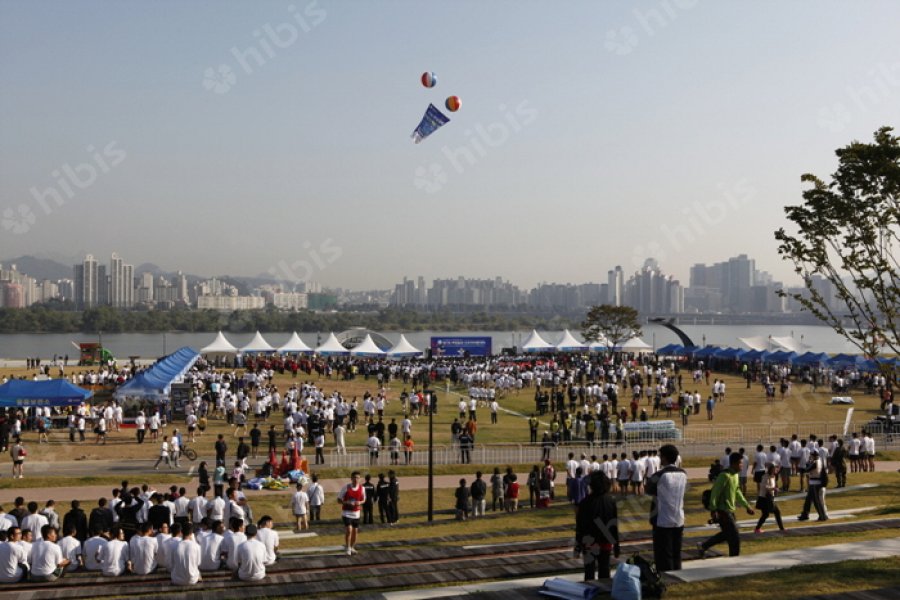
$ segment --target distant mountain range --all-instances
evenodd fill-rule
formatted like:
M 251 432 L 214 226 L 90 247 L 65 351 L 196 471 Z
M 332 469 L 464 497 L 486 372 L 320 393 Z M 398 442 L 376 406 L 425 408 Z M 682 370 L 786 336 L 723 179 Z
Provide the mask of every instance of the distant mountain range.
M 16 258 L 0 260 L 0 264 L 5 268 L 9 268 L 14 264 L 19 272 L 31 276 L 39 281 L 47 279 L 55 281 L 61 279 L 72 279 L 74 275 L 73 266 L 63 264 L 53 260 L 37 258 L 32 256 L 21 256 Z

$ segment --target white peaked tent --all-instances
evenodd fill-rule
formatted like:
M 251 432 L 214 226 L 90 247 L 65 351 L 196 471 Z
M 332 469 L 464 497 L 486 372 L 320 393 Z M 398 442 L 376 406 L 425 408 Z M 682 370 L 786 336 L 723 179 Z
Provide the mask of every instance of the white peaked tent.
M 633 337 L 616 347 L 616 351 L 622 352 L 641 353 L 653 352 L 652 347 L 638 337 Z
M 587 345 L 577 340 L 567 328 L 563 334 L 562 338 L 559 343 L 555 347 L 557 351 L 565 352 L 580 351 L 584 351 L 588 349 Z
M 522 350 L 525 352 L 549 352 L 555 350 L 555 346 L 547 342 L 538 334 L 536 330 L 533 330 L 522 346 Z
M 315 353 L 326 356 L 331 355 L 340 355 L 345 356 L 350 354 L 350 351 L 345 348 L 338 340 L 334 333 L 331 332 L 325 342 L 316 348 L 315 349 Z
M 314 350 L 304 343 L 296 332 L 293 332 L 291 338 L 283 345 L 279 347 L 277 351 L 282 354 L 287 353 L 310 353 Z
M 417 357 L 422 355 L 422 351 L 414 347 L 405 337 L 402 333 L 399 340 L 391 349 L 387 350 L 387 355 L 391 357 Z
M 259 331 L 257 331 L 253 339 L 239 350 L 243 353 L 270 352 L 274 352 L 275 349 L 264 339 Z
M 363 341 L 350 350 L 351 356 L 372 357 L 382 356 L 386 353 L 378 347 L 374 342 L 370 334 L 367 334 Z
M 590 352 L 605 352 L 609 350 L 609 345 L 608 340 L 601 333 L 599 339 L 590 343 L 589 348 Z
M 237 348 L 227 340 L 223 333 L 219 331 L 214 341 L 200 350 L 201 354 L 233 354 L 237 352 Z

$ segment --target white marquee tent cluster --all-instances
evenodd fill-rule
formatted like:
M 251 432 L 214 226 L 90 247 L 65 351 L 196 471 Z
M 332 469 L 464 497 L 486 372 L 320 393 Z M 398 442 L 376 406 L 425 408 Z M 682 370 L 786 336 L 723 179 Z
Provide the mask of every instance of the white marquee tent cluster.
M 529 353 L 570 352 L 604 352 L 611 349 L 617 352 L 642 353 L 653 351 L 652 347 L 638 337 L 632 337 L 626 341 L 612 348 L 606 339 L 601 339 L 589 344 L 580 341 L 566 328 L 559 342 L 552 344 L 543 339 L 537 331 L 533 330 L 522 346 L 523 351 Z
M 399 341 L 391 348 L 384 350 L 377 345 L 368 333 L 359 345 L 347 349 L 332 331 L 321 345 L 313 348 L 304 343 L 296 332 L 293 332 L 291 338 L 283 345 L 277 348 L 270 345 L 258 330 L 250 343 L 238 348 L 229 341 L 220 330 L 212 343 L 202 348 L 200 352 L 204 355 L 235 355 L 267 353 L 292 354 L 317 354 L 323 356 L 389 357 L 390 358 L 419 357 L 423 355 L 422 351 L 416 348 L 401 334 Z

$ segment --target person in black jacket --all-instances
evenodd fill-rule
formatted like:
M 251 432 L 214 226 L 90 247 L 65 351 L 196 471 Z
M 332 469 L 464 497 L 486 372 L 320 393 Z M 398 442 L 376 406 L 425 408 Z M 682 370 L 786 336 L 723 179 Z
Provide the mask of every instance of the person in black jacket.
M 362 524 L 373 524 L 373 506 L 376 495 L 376 488 L 371 482 L 371 474 L 366 474 L 362 485 L 365 491 L 365 499 L 362 508 Z
M 378 503 L 379 518 L 382 524 L 390 521 L 390 484 L 386 479 L 384 474 L 380 473 L 378 476 L 378 481 L 376 485 L 376 495 Z
M 609 493 L 610 483 L 605 474 L 596 470 L 590 477 L 590 494 L 578 504 L 576 513 L 575 552 L 583 558 L 585 573 L 585 581 L 593 580 L 597 577 L 606 579 L 610 578 L 610 555 L 618 557 L 620 553 L 619 538 L 617 523 L 617 508 L 614 500 Z
M 103 530 L 108 531 L 112 530 L 113 522 L 112 514 L 107 506 L 107 499 L 103 497 L 98 500 L 98 506 L 91 511 L 88 524 L 90 530 L 93 530 L 97 525 L 102 526 Z
M 388 476 L 390 501 L 388 519 L 389 524 L 392 525 L 399 521 L 399 482 L 394 471 L 389 469 Z
M 77 500 L 72 500 L 71 505 L 71 510 L 64 515 L 63 522 L 63 531 L 67 531 L 70 526 L 74 527 L 76 532 L 76 539 L 83 543 L 87 539 L 88 527 L 88 520 L 86 515 L 80 507 L 80 502 Z

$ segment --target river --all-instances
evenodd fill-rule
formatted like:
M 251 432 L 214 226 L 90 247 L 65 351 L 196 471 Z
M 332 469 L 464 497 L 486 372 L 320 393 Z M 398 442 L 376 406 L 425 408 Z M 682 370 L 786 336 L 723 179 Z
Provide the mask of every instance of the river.
M 859 353 L 854 347 L 827 326 L 783 326 L 686 325 L 681 327 L 698 346 L 703 343 L 733 347 L 742 347 L 738 337 L 793 337 L 816 352 L 838 353 L 842 352 Z M 198 350 L 214 341 L 215 333 L 195 333 L 171 332 L 167 333 L 142 333 L 102 334 L 102 342 L 119 360 L 133 356 L 156 358 L 184 346 L 190 346 Z M 93 334 L 33 334 L 0 334 L 0 358 L 15 360 L 30 357 L 39 357 L 45 360 L 68 354 L 71 361 L 78 353 L 72 342 L 98 341 L 101 337 Z M 528 336 L 530 331 L 481 331 L 449 332 L 420 331 L 404 332 L 410 343 L 419 348 L 428 348 L 432 335 L 453 336 L 490 336 L 493 341 L 493 351 L 498 354 L 502 347 L 521 346 Z M 655 349 L 671 343 L 680 343 L 676 335 L 660 325 L 644 325 L 642 338 Z M 274 347 L 287 343 L 291 332 L 265 333 L 264 338 Z M 253 338 L 253 333 L 226 333 L 226 337 L 237 347 L 247 344 Z M 299 334 L 307 345 L 315 348 L 318 339 L 324 340 L 329 332 Z M 538 331 L 549 343 L 557 343 L 562 336 L 562 331 Z M 400 332 L 383 332 L 384 336 L 392 342 L 399 340 Z

